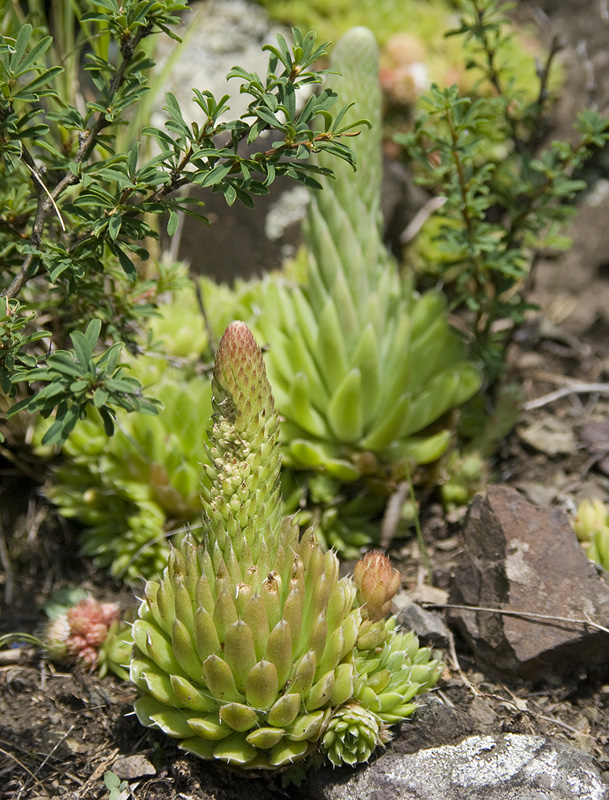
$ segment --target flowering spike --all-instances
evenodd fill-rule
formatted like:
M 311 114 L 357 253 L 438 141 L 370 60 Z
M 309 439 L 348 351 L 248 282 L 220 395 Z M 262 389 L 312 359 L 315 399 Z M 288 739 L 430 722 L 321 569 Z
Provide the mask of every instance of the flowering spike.
M 366 756 L 381 742 L 385 724 L 411 712 L 409 700 L 421 687 L 409 679 L 410 674 L 431 684 L 435 663 L 420 655 L 412 640 L 394 633 L 389 622 L 364 620 L 352 579 L 340 579 L 338 559 L 333 551 L 323 552 L 311 530 L 299 541 L 298 524 L 280 514 L 278 424 L 260 350 L 243 322 L 231 324 L 220 341 L 214 372 L 213 426 L 209 434 L 211 466 L 207 469 L 211 484 L 201 543 L 188 535 L 174 551 L 161 578 L 148 584 L 132 630 L 135 644 L 130 676 L 142 694 L 134 706 L 140 721 L 178 739 L 182 748 L 203 758 L 219 760 L 248 769 L 280 769 L 306 757 L 323 742 L 333 741 L 327 752 L 344 754 L 343 763 Z M 382 562 L 380 583 L 372 585 L 380 573 L 363 570 L 362 585 L 368 610 L 384 606 L 397 587 L 391 567 Z M 352 740 L 347 748 L 338 741 L 344 728 L 335 723 L 333 737 L 325 738 L 335 716 L 345 706 L 359 724 L 345 728 Z M 364 626 L 375 626 L 375 649 L 363 650 L 357 638 Z

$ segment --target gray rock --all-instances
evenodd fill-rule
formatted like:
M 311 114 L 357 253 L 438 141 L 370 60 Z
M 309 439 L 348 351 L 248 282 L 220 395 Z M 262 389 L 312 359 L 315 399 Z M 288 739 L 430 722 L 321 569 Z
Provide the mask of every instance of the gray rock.
M 163 111 L 165 91 L 175 94 L 187 122 L 202 122 L 202 112 L 192 101 L 192 87 L 211 91 L 217 99 L 228 93 L 230 109 L 223 119 L 236 119 L 246 111 L 250 97 L 239 93 L 240 80 L 226 80 L 226 75 L 236 64 L 265 77 L 269 54 L 261 48 L 266 44 L 275 43 L 277 32 L 290 41 L 289 30 L 273 21 L 257 3 L 250 0 L 200 0 L 191 3 L 177 31 L 184 43 L 178 44 L 166 37 L 159 37 L 155 58 L 162 88 L 155 100 L 151 123 L 162 128 L 167 117 Z M 172 255 L 188 262 L 195 273 L 205 274 L 219 281 L 232 282 L 235 278 L 256 276 L 280 268 L 285 258 L 294 255 L 302 241 L 300 223 L 305 211 L 309 193 L 287 178 L 278 178 L 271 187 L 269 195 L 255 197 L 254 209 L 245 208 L 238 202 L 229 208 L 222 195 L 209 189 L 191 190 L 190 195 L 205 202 L 203 212 L 211 223 L 210 229 L 197 220 L 185 216 L 179 234 L 172 240 L 163 239 L 162 244 Z M 382 206 L 387 244 L 401 254 L 396 238 L 426 198 L 398 164 L 387 162 L 384 166 Z M 271 137 L 264 135 L 257 145 L 243 148 L 243 153 L 270 148 Z M 306 102 L 311 87 L 303 87 L 298 93 L 299 103 Z
M 536 507 L 528 502 L 515 490 L 502 486 L 494 486 L 475 498 L 469 510 L 464 529 L 465 551 L 456 571 L 454 585 L 450 597 L 450 603 L 516 612 L 524 612 L 525 616 L 484 611 L 451 610 L 449 618 L 458 628 L 471 647 L 478 662 L 489 669 L 533 679 L 597 669 L 604 673 L 609 663 L 609 635 L 593 627 L 564 620 L 591 620 L 601 624 L 609 618 L 609 587 L 580 547 L 566 515 L 561 510 Z
M 133 780 L 151 776 L 156 774 L 157 770 L 149 760 L 149 759 L 142 755 L 134 755 L 132 756 L 120 757 L 115 760 L 112 766 L 112 770 L 117 777 L 122 780 Z
M 457 744 L 430 748 L 411 754 L 387 753 L 368 766 L 355 771 L 346 779 L 337 770 L 334 781 L 329 771 L 320 772 L 310 786 L 312 800 L 438 800 L 575 800 L 607 800 L 608 792 L 593 759 L 570 745 L 542 737 L 508 734 L 504 736 L 473 736 Z
M 277 32 L 289 39 L 289 30 L 273 22 L 261 6 L 248 0 L 197 1 L 191 3 L 177 32 L 183 39 L 182 45 L 160 36 L 156 52 L 157 70 L 164 86 L 157 98 L 151 123 L 162 128 L 167 117 L 162 110 L 165 92 L 170 91 L 175 95 L 187 122 L 202 122 L 202 112 L 192 101 L 194 86 L 202 91 L 208 90 L 218 99 L 228 93 L 230 110 L 223 115 L 223 120 L 238 119 L 246 110 L 251 97 L 240 93 L 240 80 L 226 80 L 226 75 L 236 65 L 266 77 L 269 53 L 261 49 L 266 44 L 275 44 Z M 294 183 L 285 178 L 276 180 L 270 195 L 257 197 L 253 209 L 245 208 L 239 201 L 229 208 L 223 196 L 208 189 L 191 189 L 189 194 L 206 203 L 202 212 L 212 224 L 209 228 L 199 221 L 186 216 L 177 236 L 170 241 L 163 236 L 162 245 L 176 257 L 189 263 L 194 273 L 205 274 L 219 281 L 231 282 L 238 277 L 251 277 L 280 267 L 285 254 L 295 250 L 295 230 L 299 241 L 300 224 L 290 225 L 293 219 L 286 220 L 281 228 L 277 220 L 282 193 L 294 188 Z M 270 224 L 273 232 L 281 231 L 272 239 L 266 236 L 267 215 L 273 211 L 274 217 Z M 271 146 L 268 135 L 255 147 L 243 148 L 251 152 Z M 299 92 L 303 103 L 307 98 L 307 88 Z M 298 216 L 305 214 L 303 205 Z
M 419 638 L 423 644 L 439 648 L 447 648 L 451 635 L 441 616 L 437 612 L 429 611 L 423 608 L 404 594 L 400 599 L 401 607 L 397 615 L 398 622 L 401 628 L 413 631 Z
M 176 30 L 183 41 L 178 44 L 167 37 L 159 37 L 155 55 L 158 73 L 162 76 L 164 85 L 157 104 L 159 114 L 164 102 L 164 91 L 171 91 L 176 97 L 188 122 L 201 120 L 202 112 L 192 101 L 192 89 L 209 90 L 218 99 L 228 93 L 230 110 L 222 119 L 236 119 L 245 112 L 251 97 L 239 93 L 240 81 L 236 79 L 226 80 L 226 75 L 236 65 L 265 77 L 269 54 L 262 50 L 263 45 L 275 43 L 277 32 L 287 36 L 289 30 L 271 21 L 268 15 L 257 3 L 244 0 L 223 0 L 219 2 L 199 1 L 190 3 L 189 10 L 183 16 L 184 25 Z M 153 119 L 153 124 L 163 124 L 165 114 Z

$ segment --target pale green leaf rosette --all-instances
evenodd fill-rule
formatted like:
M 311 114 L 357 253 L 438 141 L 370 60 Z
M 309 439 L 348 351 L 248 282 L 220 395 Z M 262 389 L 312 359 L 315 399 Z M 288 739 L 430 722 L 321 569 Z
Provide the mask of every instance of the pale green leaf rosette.
M 281 416 L 286 465 L 302 470 L 321 471 L 343 482 L 403 472 L 403 466 L 433 463 L 446 451 L 455 427 L 449 413 L 469 399 L 480 387 L 479 371 L 467 360 L 464 347 L 449 325 L 445 302 L 440 293 L 415 294 L 410 280 L 402 278 L 383 241 L 380 211 L 382 166 L 378 48 L 371 32 L 362 27 L 351 30 L 336 44 L 331 65 L 341 73 L 330 78 L 342 104 L 354 103 L 342 122 L 348 124 L 367 117 L 373 125 L 348 141 L 357 158 L 357 172 L 343 164 L 332 164 L 336 179 L 322 179 L 323 191 L 312 193 L 304 226 L 306 264 L 304 285 L 282 285 L 267 281 L 263 313 L 257 323 L 261 339 L 269 344 L 268 364 L 269 376 Z
M 345 765 L 354 766 L 359 763 L 368 761 L 374 751 L 383 739 L 383 729 L 382 724 L 376 715 L 356 703 L 348 703 L 337 711 L 333 717 L 323 738 L 322 746 L 333 766 L 341 766 Z
M 420 647 L 414 633 L 403 633 L 395 630 L 395 618 L 379 622 L 363 621 L 357 648 L 354 654 L 354 663 L 357 676 L 352 701 L 336 711 L 323 738 L 322 749 L 335 766 L 350 765 L 367 761 L 378 746 L 385 744 L 392 739 L 390 727 L 412 716 L 418 706 L 413 697 L 433 687 L 438 681 L 444 665 L 434 658 L 431 649 Z
M 434 658 L 431 649 L 420 647 L 416 636 L 411 632 L 395 631 L 395 618 L 391 618 L 387 621 L 376 623 L 386 638 L 382 645 L 366 649 L 359 646 L 354 659 L 358 676 L 354 690 L 354 698 L 365 708 L 375 713 L 382 722 L 392 725 L 410 717 L 417 707 L 413 700 L 415 696 L 428 690 L 436 684 L 443 669 L 443 664 Z

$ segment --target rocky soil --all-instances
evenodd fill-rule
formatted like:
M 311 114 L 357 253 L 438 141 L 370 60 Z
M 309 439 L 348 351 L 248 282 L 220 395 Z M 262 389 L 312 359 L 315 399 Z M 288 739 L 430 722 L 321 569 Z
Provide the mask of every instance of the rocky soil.
M 574 250 L 557 260 L 540 265 L 533 297 L 542 309 L 525 324 L 509 351 L 510 378 L 522 387 L 526 399 L 518 426 L 503 443 L 492 466 L 495 489 L 477 499 L 466 523 L 445 520 L 433 504 L 423 511 L 424 532 L 433 568 L 435 588 L 428 588 L 416 543 L 403 541 L 393 554 L 403 570 L 405 594 L 417 607 L 403 619 L 442 651 L 447 665 L 440 685 L 412 720 L 404 723 L 386 753 L 369 767 L 354 772 L 322 770 L 297 787 L 245 777 L 181 754 L 168 739 L 141 728 L 130 712 L 134 689 L 110 676 L 101 680 L 80 670 L 60 672 L 26 644 L 0 652 L 0 798 L 15 800 L 47 799 L 176 800 L 379 797 L 388 798 L 603 798 L 609 794 L 609 637 L 608 588 L 575 545 L 564 516 L 585 495 L 609 500 L 609 225 L 609 171 L 600 157 L 589 174 L 595 185 L 580 201 L 580 213 L 573 225 Z M 75 529 L 55 517 L 39 496 L 37 480 L 22 476 L 7 461 L 1 465 L 0 561 L 0 632 L 35 632 L 45 617 L 39 609 L 57 587 L 81 584 L 102 599 L 119 599 L 127 607 L 131 595 L 79 559 Z M 575 109 L 594 102 L 606 113 L 609 99 L 609 11 L 604 0 L 548 0 L 518 4 L 517 14 L 536 19 L 545 42 L 557 31 L 565 41 L 566 93 L 556 112 L 556 134 L 563 136 Z M 491 609 L 475 614 L 444 606 L 465 604 Z M 509 607 L 511 585 L 521 587 L 520 605 Z M 108 770 L 118 777 L 113 792 L 103 781 Z M 493 528 L 495 549 L 479 533 Z M 568 585 L 574 570 L 587 586 Z

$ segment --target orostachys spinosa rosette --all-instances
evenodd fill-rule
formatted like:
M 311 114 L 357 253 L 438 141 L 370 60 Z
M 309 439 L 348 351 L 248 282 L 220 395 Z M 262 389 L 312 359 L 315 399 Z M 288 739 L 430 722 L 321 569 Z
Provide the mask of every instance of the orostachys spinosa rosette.
M 387 727 L 410 715 L 415 707 L 411 699 L 437 682 L 441 666 L 413 635 L 395 631 L 395 620 L 382 618 L 399 583 L 385 555 L 377 554 L 357 569 L 357 583 L 349 577 L 339 578 L 339 562 L 334 551 L 322 551 L 311 528 L 299 538 L 298 524 L 282 515 L 279 483 L 280 457 L 278 419 L 259 347 L 245 324 L 236 321 L 227 328 L 216 353 L 213 383 L 213 408 L 208 475 L 212 483 L 201 543 L 188 536 L 172 551 L 161 579 L 148 581 L 133 630 L 134 647 L 130 677 L 141 691 L 134 708 L 141 724 L 159 729 L 179 741 L 179 747 L 206 759 L 215 759 L 248 769 L 280 770 L 319 749 L 336 765 L 366 761 L 376 747 L 391 738 Z M 378 585 L 384 585 L 387 596 L 380 597 Z

